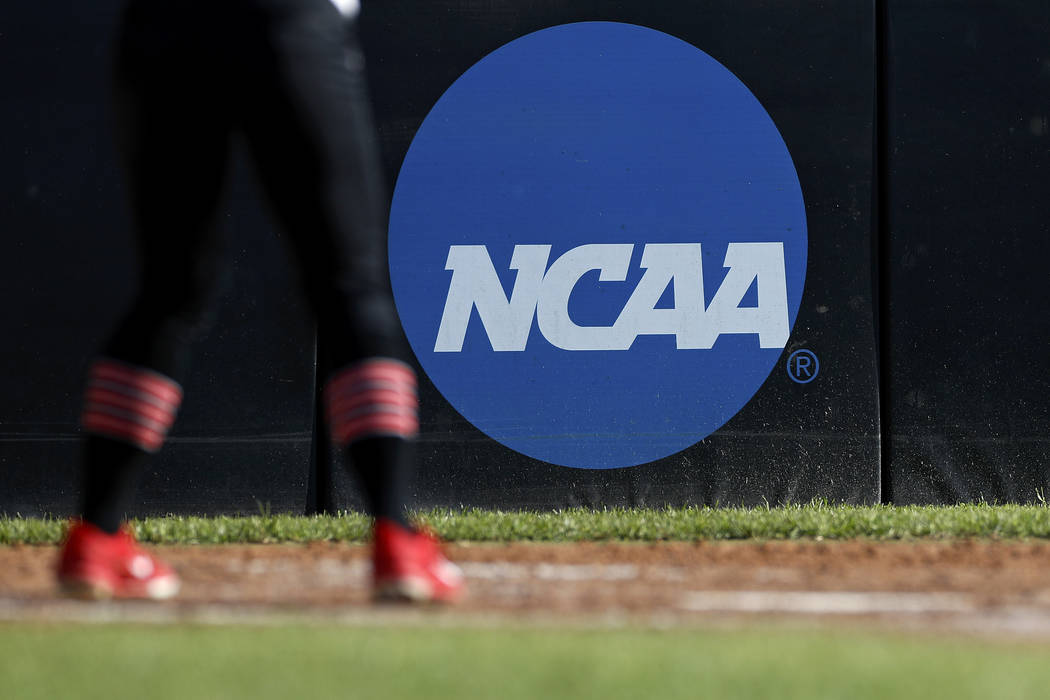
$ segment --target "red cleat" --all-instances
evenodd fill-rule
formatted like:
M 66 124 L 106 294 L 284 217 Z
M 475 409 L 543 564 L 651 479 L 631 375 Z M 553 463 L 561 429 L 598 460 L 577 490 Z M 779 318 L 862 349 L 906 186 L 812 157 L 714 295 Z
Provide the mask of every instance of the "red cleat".
M 373 573 L 375 597 L 380 600 L 419 602 L 455 602 L 462 594 L 464 589 L 463 572 L 445 557 L 436 538 L 427 533 L 417 532 L 407 529 L 388 519 L 381 518 L 376 520 L 373 556 Z
M 169 567 L 142 549 L 131 534 L 123 526 L 117 534 L 109 534 L 87 522 L 73 521 L 62 549 L 57 574 L 60 585 L 68 595 L 90 599 L 127 598 L 164 599 L 173 597 L 179 590 L 180 582 L 176 573 Z

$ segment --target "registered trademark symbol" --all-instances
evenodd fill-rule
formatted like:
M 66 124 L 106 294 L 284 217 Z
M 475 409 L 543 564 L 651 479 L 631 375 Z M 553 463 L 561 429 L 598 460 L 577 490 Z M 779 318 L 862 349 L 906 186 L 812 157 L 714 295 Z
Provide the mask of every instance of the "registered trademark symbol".
M 813 381 L 818 375 L 820 370 L 820 366 L 818 358 L 811 350 L 801 349 L 792 353 L 787 360 L 787 371 L 790 378 L 795 382 L 801 384 L 807 384 Z

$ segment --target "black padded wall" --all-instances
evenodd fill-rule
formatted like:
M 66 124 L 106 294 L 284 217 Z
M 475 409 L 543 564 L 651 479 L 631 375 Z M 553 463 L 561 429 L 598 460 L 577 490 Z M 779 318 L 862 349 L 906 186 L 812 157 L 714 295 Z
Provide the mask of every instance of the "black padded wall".
M 1017 0 L 993 3 L 889 1 L 889 64 L 888 223 L 889 238 L 883 261 L 889 333 L 884 364 L 889 388 L 889 499 L 896 503 L 937 503 L 1035 500 L 1050 482 L 1050 317 L 1047 305 L 1050 204 L 1046 189 L 1050 172 L 1050 5 Z

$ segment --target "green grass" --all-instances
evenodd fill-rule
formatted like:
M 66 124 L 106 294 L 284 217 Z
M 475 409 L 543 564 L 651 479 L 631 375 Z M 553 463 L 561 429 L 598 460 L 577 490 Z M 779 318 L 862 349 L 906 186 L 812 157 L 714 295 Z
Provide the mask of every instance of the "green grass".
M 0 624 L 0 670 L 4 698 L 152 698 L 390 698 L 466 699 L 498 696 L 499 700 L 577 698 L 716 698 L 723 700 L 762 698 L 845 698 L 998 699 L 1045 697 L 1050 678 L 1045 646 L 930 637 L 910 638 L 887 634 L 783 629 L 559 630 L 534 628 L 470 629 L 425 626 L 380 628 L 81 625 Z
M 517 512 L 437 509 L 419 514 L 421 519 L 445 539 L 463 541 L 525 541 L 562 542 L 615 540 L 635 541 L 730 539 L 777 539 L 822 538 L 828 539 L 991 538 L 1050 538 L 1050 508 L 1044 505 L 996 505 L 978 504 L 934 507 L 850 506 L 818 503 L 768 508 L 724 508 L 702 507 L 650 509 L 576 509 L 546 512 Z M 160 544 L 191 544 L 306 542 L 322 540 L 358 542 L 368 540 L 371 519 L 357 512 L 332 516 L 265 515 L 209 518 L 173 516 L 135 521 L 136 533 L 143 541 Z M 0 544 L 49 544 L 59 542 L 66 524 L 62 520 L 0 517 Z

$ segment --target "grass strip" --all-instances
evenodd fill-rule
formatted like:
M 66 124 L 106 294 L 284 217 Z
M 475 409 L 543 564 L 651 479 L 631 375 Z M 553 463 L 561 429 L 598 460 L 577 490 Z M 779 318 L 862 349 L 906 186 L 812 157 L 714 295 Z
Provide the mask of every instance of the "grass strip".
M 874 700 L 883 698 L 977 700 L 1045 697 L 1050 678 L 1045 645 L 836 631 L 793 630 L 784 628 L 661 630 L 606 629 L 594 630 L 508 628 L 476 629 L 420 625 L 407 627 L 66 625 L 0 624 L 0 670 L 6 698 L 163 699 L 170 698 L 426 698 L 430 700 L 495 697 L 507 700 L 578 698 L 718 698 L 723 699 L 782 698 Z
M 871 506 L 834 505 L 818 502 L 810 504 L 752 508 L 722 507 L 570 509 L 550 512 L 434 509 L 418 513 L 418 517 L 444 539 L 454 541 L 535 542 L 703 540 L 744 539 L 840 539 L 987 538 L 1014 539 L 1050 537 L 1050 508 L 1044 505 Z M 331 516 L 302 516 L 283 514 L 205 517 L 169 516 L 132 521 L 135 533 L 143 541 L 158 544 L 201 544 L 333 541 L 362 542 L 369 538 L 371 518 L 352 512 Z M 66 525 L 63 519 L 0 517 L 0 544 L 53 544 L 60 541 Z

